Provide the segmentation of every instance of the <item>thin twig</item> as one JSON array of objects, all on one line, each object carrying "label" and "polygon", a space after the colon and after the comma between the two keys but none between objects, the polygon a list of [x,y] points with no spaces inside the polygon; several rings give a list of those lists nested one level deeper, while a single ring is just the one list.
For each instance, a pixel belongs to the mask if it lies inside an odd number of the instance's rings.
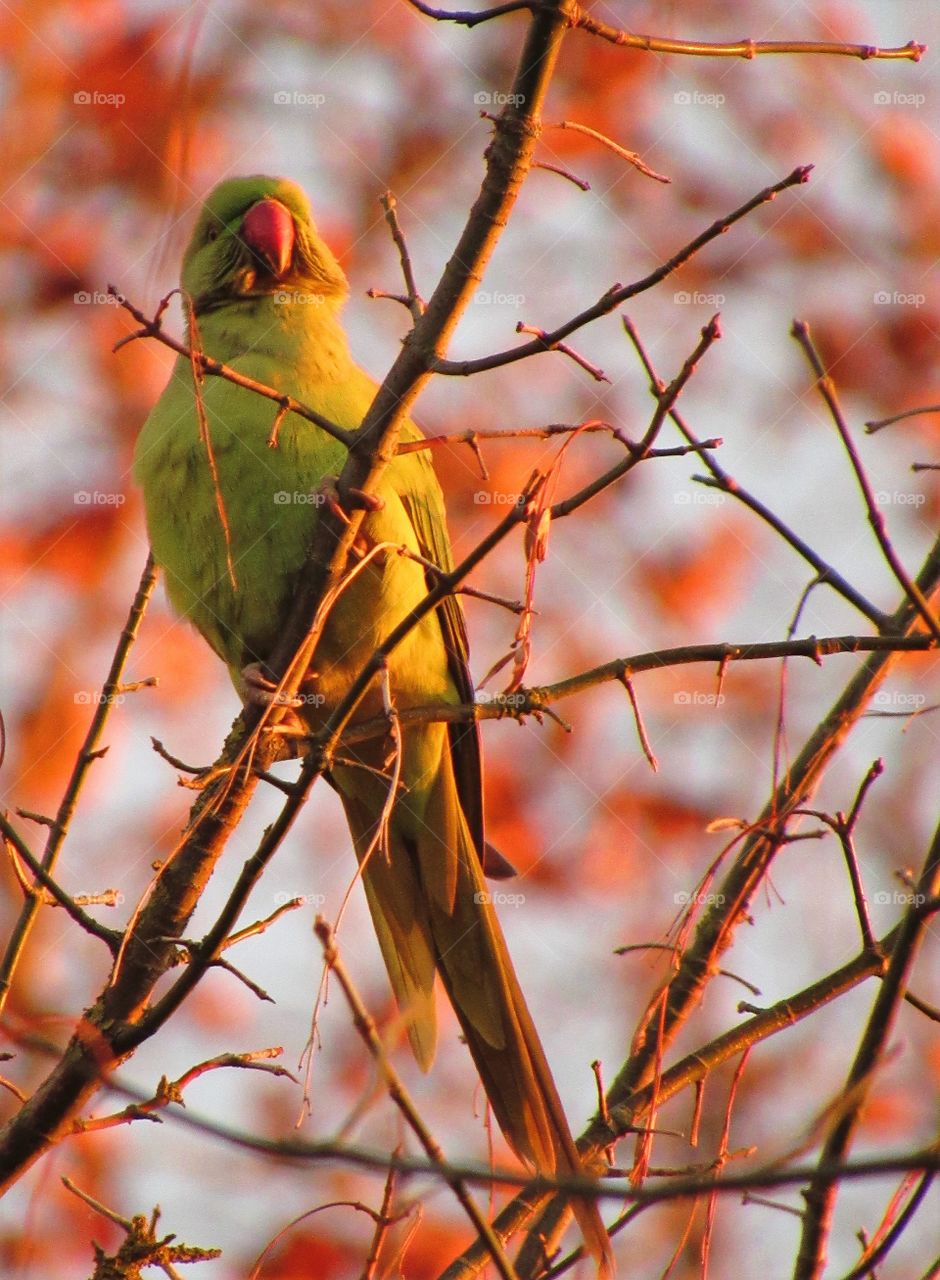
[{"label": "thin twig", "polygon": [[883,419],[866,421],[865,429],[868,434],[872,434],[905,419],[923,414],[934,413],[940,413],[940,404],[936,404],[905,410]]},{"label": "thin twig", "polygon": [[[48,837],[41,862],[41,870],[51,877],[91,764],[101,756],[99,745],[108,715],[113,707],[127,660],[156,581],[156,569],[152,554],[148,554],[145,565],[88,730],[78,754]],[[0,1015],[5,1007],[17,965],[41,904],[37,895],[28,897],[12,930],[0,966]],[[6,825],[7,836],[15,842],[18,851],[45,888],[57,896],[57,887],[51,879],[44,880],[31,854]],[[75,917],[82,927],[112,945],[112,934],[82,913],[82,918]],[[60,900],[61,904],[72,913],[67,901]]]},{"label": "thin twig", "polygon": [[[444,446],[467,445],[473,448],[482,440],[496,441],[527,438],[546,439],[565,434],[607,433],[632,452],[639,447],[627,438],[622,430],[603,420],[592,420],[587,422],[575,424],[550,424],[542,427],[507,429],[472,429],[450,435],[426,436],[420,440],[403,442],[398,445],[398,453],[404,454]],[[689,444],[651,449],[645,453],[644,457],[681,457],[720,447],[723,442],[721,437],[712,437],[703,441]]]},{"label": "thin twig", "polygon": [[[390,1226],[402,1216],[393,1217],[391,1211],[396,1179],[396,1171],[390,1167],[385,1184],[382,1201],[372,1239],[362,1273],[361,1280],[373,1280],[377,1269],[380,1252]],[[394,1156],[400,1153],[400,1146],[393,1151]]]},{"label": "thin twig", "polygon": [[657,53],[701,57],[739,58],[750,60],[758,56],[788,54],[806,54],[853,57],[864,61],[874,59],[919,61],[927,46],[911,41],[900,47],[880,47],[871,45],[820,41],[758,41],[747,39],[729,42],[708,42],[674,39],[645,35],[609,26],[580,10],[574,25],[591,34],[622,47]]},{"label": "thin twig", "polygon": [[637,732],[643,752],[653,772],[658,772],[658,762],[650,744],[644,724],[633,684],[629,674],[625,670],[620,677],[620,682],[626,690],[632,709]]},{"label": "thin twig", "polygon": [[619,284],[612,285],[595,303],[554,330],[533,341],[511,349],[476,359],[461,361],[435,359],[432,371],[449,376],[468,376],[477,372],[503,366],[542,352],[555,349],[568,336],[592,321],[610,313],[628,299],[653,288],[677,270],[708,244],[721,236],[731,227],[762,205],[773,200],[784,190],[807,182],[813,166],[805,165],[795,169],[783,179],[759,192],[731,213],[717,220],[654,271],[633,284],[623,286]]},{"label": "thin twig", "polygon": [[[822,1148],[819,1163],[823,1168],[844,1161],[859,1121],[861,1109],[870,1089],[874,1072],[885,1050],[912,967],[928,926],[929,917],[916,904],[936,898],[940,888],[940,830],[938,826],[921,870],[912,904],[901,921],[896,942],[890,953],[890,959],[845,1084],[843,1095],[846,1101]],[[838,1184],[814,1177],[804,1195],[807,1206],[793,1280],[815,1280],[822,1272]]]},{"label": "thin twig", "polygon": [[282,903],[272,912],[267,916],[231,934],[223,943],[223,949],[227,950],[250,937],[259,935],[264,932],[278,919],[284,914],[305,905],[305,899],[301,897],[295,897]]},{"label": "thin twig", "polygon": [[[720,1175],[729,1159],[735,1158],[728,1150],[733,1107],[751,1050],[749,1045],[742,1054],[734,1072],[729,1090],[717,1155],[713,1163],[715,1174]],[[717,1195],[713,1192],[708,1199],[705,1225],[702,1238],[701,1247],[702,1276],[704,1280],[707,1274],[710,1252],[718,1201]],[[750,1148],[746,1154],[752,1154]]]},{"label": "thin twig", "polygon": [[870,524],[884,556],[896,579],[911,600],[935,638],[940,639],[940,625],[919,588],[907,572],[887,535],[884,518],[879,510],[874,494],[845,419],[832,379],[825,369],[810,335],[809,325],[797,319],[792,326],[792,334],[800,345],[817,378],[817,386],[829,410],[851,464],[863,496]]},{"label": "thin twig", "polygon": [[850,878],[863,944],[867,948],[874,948],[875,944],[867,900],[862,883],[857,854],[854,845],[853,834],[865,797],[874,781],[884,772],[883,760],[877,759],[870,767],[861,784],[848,817],[841,812],[831,816],[818,810],[808,809],[803,811],[825,823],[839,837]]},{"label": "thin twig", "polygon": [[156,1230],[160,1215],[160,1207],[155,1207],[149,1218],[140,1213],[128,1220],[107,1207],[80,1188],[67,1177],[62,1177],[63,1185],[93,1210],[126,1231],[126,1238],[116,1254],[109,1257],[96,1245],[96,1276],[113,1277],[139,1275],[143,1268],[158,1266],[170,1280],[181,1280],[181,1276],[173,1264],[213,1260],[221,1256],[222,1250],[172,1243],[176,1238],[172,1232],[162,1239],[157,1239]]},{"label": "thin twig", "polygon": [[[24,895],[29,896],[38,892],[41,900],[41,905],[56,907],[65,905],[65,896],[61,891],[58,897],[48,889],[38,889],[30,883],[17,848],[11,839],[6,840],[13,872]],[[83,908],[90,905],[102,905],[114,908],[123,902],[123,893],[115,888],[109,888],[99,892],[72,896],[68,898],[73,907]],[[46,875],[37,860],[32,864],[41,875]],[[11,827],[2,833],[6,836]],[[80,918],[73,915],[76,920]]]},{"label": "thin twig", "polygon": [[[812,566],[821,582],[828,584],[871,621],[879,631],[883,630],[888,617],[864,598],[848,581],[826,562],[798,535],[767,507],[746,490],[726,471],[709,451],[703,451],[702,457],[711,474],[711,478],[694,476],[696,482],[715,487],[739,500],[767,523]],[[650,379],[652,394],[660,394],[664,386],[656,371],[634,324],[629,317],[623,317],[624,328]],[[669,416],[688,442],[698,444],[697,437],[677,410],[672,410]]]},{"label": "thin twig", "polygon": [[126,345],[131,340],[153,338],[189,361],[205,375],[219,377],[275,402],[281,411],[293,413],[313,423],[349,448],[356,438],[356,433],[342,428],[293,397],[242,374],[199,350],[195,350],[166,333],[162,327],[162,308],[150,319],[112,286],[108,286],[108,292],[141,325],[140,329],[120,340],[118,346]]},{"label": "thin twig", "polygon": [[[749,60],[761,55],[792,54],[817,54],[854,57],[862,60],[879,59],[899,59],[919,61],[926,49],[925,45],[910,41],[906,46],[881,48],[873,45],[812,41],[756,41],[748,39],[731,42],[707,42],[680,40],[644,35],[607,25],[590,16],[580,6],[574,5],[571,25],[619,46],[652,52],[703,57],[735,57]],[[534,13],[547,6],[539,0],[513,0],[479,11],[452,11],[433,7],[422,0],[409,0],[410,4],[421,13],[438,21],[447,21],[470,27],[522,10],[527,10]]]},{"label": "thin twig", "polygon": [[605,135],[594,129],[583,124],[567,120],[562,120],[550,126],[564,130],[574,131],[590,137],[596,140],[637,169],[640,173],[661,183],[668,184],[672,182],[670,178],[651,169],[641,158],[638,153],[628,150]]},{"label": "thin twig", "polygon": [[[560,165],[542,161],[533,161],[533,167],[553,173],[564,178],[584,192],[591,190],[591,185],[589,181],[579,178],[574,174]],[[530,330],[518,330],[526,333]]]},{"label": "thin twig", "polygon": [[533,11],[539,7],[539,0],[511,0],[487,10],[475,12],[466,11],[455,13],[433,7],[420,0],[407,0],[420,13],[439,21],[451,21],[471,28],[479,24],[507,14],[522,10]]},{"label": "thin twig", "polygon": [[[743,1190],[801,1185],[817,1174],[824,1181],[862,1181],[876,1176],[940,1170],[940,1149],[935,1145],[903,1152],[862,1158],[836,1166],[793,1165],[784,1167],[777,1161],[744,1174],[729,1175],[715,1183],[690,1180],[664,1187],[629,1188],[601,1178],[546,1174],[534,1179],[526,1172],[463,1162],[449,1162],[443,1167],[425,1158],[402,1155],[389,1157],[388,1152],[331,1141],[312,1142],[297,1138],[272,1139],[205,1117],[189,1108],[171,1113],[175,1122],[243,1149],[278,1158],[319,1163],[342,1163],[386,1177],[390,1167],[406,1175],[440,1178],[455,1177],[484,1188],[498,1185],[543,1194],[553,1191],[600,1199],[627,1200],[643,1205],[696,1196],[715,1186],[718,1191],[736,1194]],[[708,1074],[715,1066],[739,1054],[748,1043],[755,1043],[800,1020],[878,972],[878,962],[864,954],[792,998],[756,1016],[762,1024],[756,1037],[752,1021],[709,1044],[704,1062],[694,1053],[663,1075],[662,1090],[669,1097]],[[57,1059],[61,1046],[28,1033],[14,1038],[23,1045]],[[106,1081],[108,1088],[141,1103],[147,1099],[112,1076]],[[880,941],[881,948],[890,951],[901,930],[899,925]],[[623,1116],[612,1111],[612,1122],[619,1127]],[[502,1231],[502,1214],[495,1225]]]},{"label": "thin twig", "polygon": [[565,355],[585,371],[596,381],[610,383],[610,378],[599,367],[595,365],[569,345],[560,341],[554,341],[546,331],[538,327],[529,325],[521,321],[516,324],[516,333],[532,335],[539,341],[541,350],[553,350]]},{"label": "thin twig", "polygon": [[20,881],[26,895],[26,900],[20,920],[28,907],[32,906],[35,910],[51,901],[63,908],[81,929],[103,941],[113,953],[116,949],[118,936],[117,932],[101,924],[85,912],[77,901],[63,890],[23,841],[6,816],[0,811],[0,833],[11,852],[14,868],[17,858],[24,862],[41,887],[41,890]]},{"label": "thin twig", "polygon": [[287,1077],[296,1083],[296,1079],[289,1070],[268,1060],[283,1054],[283,1049],[279,1046],[240,1054],[225,1053],[191,1067],[178,1080],[170,1081],[164,1076],[159,1082],[156,1093],[149,1099],[131,1104],[120,1113],[88,1120],[75,1119],[71,1132],[78,1134],[113,1128],[138,1119],[158,1119],[155,1113],[173,1104],[183,1105],[183,1091],[192,1082],[210,1071],[227,1068],[236,1068],[260,1071],[280,1077]]},{"label": "thin twig", "polygon": [[[689,664],[763,660],[801,655],[818,665],[820,658],[841,654],[926,652],[937,648],[933,637],[925,634],[910,636],[889,636],[833,636],[744,644],[693,645],[655,651],[616,659],[549,685],[520,688],[508,699],[496,695],[472,704],[439,703],[399,709],[399,717],[402,724],[441,722],[461,723],[471,720],[503,719],[509,716],[519,719],[548,710],[550,704],[610,681],[622,682],[625,675]],[[384,717],[373,717],[349,725],[343,730],[339,745],[351,745],[372,737],[383,730]]]},{"label": "thin twig", "polygon": [[[863,1256],[859,1263],[841,1280],[862,1280],[866,1277],[876,1277],[874,1269],[884,1258],[900,1237],[915,1214],[935,1178],[936,1173],[927,1173],[922,1176],[904,1208],[893,1224],[879,1240],[877,1232],[874,1239],[870,1244],[865,1244]],[[913,1175],[908,1175],[901,1187],[913,1180]]]},{"label": "thin twig", "polygon": [[397,200],[389,189],[379,198],[395,244],[399,252],[401,268],[407,291],[404,301],[416,322],[426,310],[424,301],[418,293],[409,252],[397,215]]}]

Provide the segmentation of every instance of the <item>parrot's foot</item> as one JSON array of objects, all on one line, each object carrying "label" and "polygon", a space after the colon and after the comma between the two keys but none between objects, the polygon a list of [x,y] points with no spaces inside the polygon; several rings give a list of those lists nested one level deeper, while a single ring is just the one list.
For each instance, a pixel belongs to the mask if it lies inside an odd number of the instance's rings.
[{"label": "parrot's foot", "polygon": [[[310,737],[310,726],[298,713],[299,709],[310,705],[321,706],[323,701],[322,695],[300,693],[290,697],[279,691],[277,685],[264,674],[261,662],[251,662],[241,669],[240,693],[245,706],[252,705],[266,707],[277,706],[280,710],[280,717],[276,723],[263,726],[265,732],[277,735],[285,740],[285,750],[287,758],[303,754],[299,739]],[[314,684],[317,678],[315,672],[309,672],[302,681],[302,686]],[[291,744],[290,739],[298,740]]]},{"label": "parrot's foot", "polygon": [[302,758],[306,753],[306,741],[309,737],[309,730],[292,711],[287,711],[284,718],[276,724],[264,726],[263,732],[274,737],[278,745],[278,759],[287,760]]},{"label": "parrot's foot", "polygon": [[381,511],[385,505],[384,500],[379,496],[355,487],[348,487],[346,491],[346,508],[361,509],[369,513]]},{"label": "parrot's foot", "polygon": [[240,673],[241,679],[240,692],[244,705],[276,706],[296,708],[306,705],[308,699],[302,696],[289,697],[278,691],[277,684],[265,676],[261,662],[252,662],[243,667]]},{"label": "parrot's foot", "polygon": [[378,496],[352,486],[346,488],[344,494],[340,493],[338,476],[332,475],[324,478],[317,492],[324,502],[344,523],[348,523],[350,511],[360,509],[372,513],[382,510],[385,505],[384,500]]}]

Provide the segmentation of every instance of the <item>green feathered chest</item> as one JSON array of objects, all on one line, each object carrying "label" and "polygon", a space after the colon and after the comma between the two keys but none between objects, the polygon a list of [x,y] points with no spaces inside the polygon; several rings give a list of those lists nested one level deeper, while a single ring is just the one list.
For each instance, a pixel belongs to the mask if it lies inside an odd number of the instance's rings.
[{"label": "green feathered chest", "polygon": [[[324,484],[341,473],[346,449],[320,428],[291,413],[279,424],[276,448],[270,442],[278,405],[219,377],[205,377],[196,390],[189,361],[181,358],[138,439],[133,471],[144,492],[149,536],[173,606],[196,626],[235,675],[248,663],[267,659],[279,639],[324,499]],[[358,428],[375,394],[375,383],[349,359],[341,329],[308,324],[299,339],[273,304],[267,314],[252,316],[253,347],[238,339],[238,326],[227,312],[214,313],[202,322],[202,348],[243,374],[293,396],[343,428]],[[332,706],[377,643],[423,598],[428,584],[420,562],[390,551],[375,557],[335,602],[315,663],[326,707]],[[368,518],[362,531],[369,541],[407,549],[448,569],[451,562],[441,493],[427,453],[402,454],[389,466],[381,484],[382,509]],[[397,694],[407,703],[456,698],[448,653],[462,667],[465,640],[456,600],[448,604],[448,646],[443,645],[438,616],[428,614],[396,651],[394,663]],[[407,439],[421,438],[417,428],[407,421],[402,430]]]},{"label": "green feathered chest", "polygon": [[[324,478],[340,473],[346,451],[321,429],[291,413],[280,423],[276,447],[269,442],[278,406],[219,377],[204,378],[197,391],[189,362],[181,358],[139,437],[133,471],[144,492],[151,543],[173,605],[196,625],[223,659],[236,668],[268,655],[273,645],[315,525]],[[292,340],[292,335],[271,324],[253,350],[239,352],[231,321],[221,318],[204,324],[203,347],[245,375],[293,395],[344,427],[357,426],[371,399],[369,383],[340,347]]]}]

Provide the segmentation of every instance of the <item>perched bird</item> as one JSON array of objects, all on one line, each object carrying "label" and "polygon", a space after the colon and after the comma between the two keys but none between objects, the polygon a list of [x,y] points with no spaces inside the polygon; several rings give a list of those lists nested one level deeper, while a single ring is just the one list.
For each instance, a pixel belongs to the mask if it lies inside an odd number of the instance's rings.
[{"label": "perched bird", "polygon": [[[417,1061],[427,1071],[435,1054],[434,975],[443,981],[501,1129],[517,1154],[543,1172],[578,1173],[581,1166],[545,1055],[519,985],[486,886],[480,746],[476,724],[402,726],[399,789],[389,814],[386,847],[374,849],[363,866],[363,883],[384,959]],[[195,380],[191,360],[180,357],[137,442],[134,469],[144,492],[150,540],[173,606],[195,624],[245,693],[244,674],[271,655],[285,623],[327,480],[342,471],[346,448],[324,430],[289,412],[280,424],[276,447],[268,446],[276,407],[268,399],[216,376]],[[181,281],[191,346],[307,405],[342,428],[358,429],[377,389],[350,354],[339,314],[349,289],[341,266],[317,232],[305,194],[291,181],[255,175],[221,182],[203,207],[183,260]],[[324,721],[379,643],[428,593],[428,575],[420,561],[391,551],[378,553],[335,602],[313,660],[312,697],[301,712],[312,729]],[[403,546],[446,571],[453,566],[442,496],[427,449],[398,455],[387,469],[361,531],[367,543]],[[396,707],[473,702],[465,626],[458,600],[452,595],[421,621],[393,652],[387,672]],[[358,744],[352,761],[331,769],[360,861],[372,845],[388,798],[387,738]],[[608,1241],[595,1205],[581,1200],[576,1211],[593,1253],[607,1257]],[[382,690],[376,681],[358,707],[357,720],[382,715]],[[420,440],[420,429],[406,420],[401,439]]]}]

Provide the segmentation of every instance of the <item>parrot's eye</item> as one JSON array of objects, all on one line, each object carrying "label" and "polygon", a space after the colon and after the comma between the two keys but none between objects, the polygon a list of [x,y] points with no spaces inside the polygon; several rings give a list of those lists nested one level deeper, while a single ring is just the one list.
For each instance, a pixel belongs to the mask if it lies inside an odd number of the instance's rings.
[{"label": "parrot's eye", "polygon": [[206,233],[206,242],[214,242],[218,237],[220,233],[220,227],[216,224],[210,224]]}]

